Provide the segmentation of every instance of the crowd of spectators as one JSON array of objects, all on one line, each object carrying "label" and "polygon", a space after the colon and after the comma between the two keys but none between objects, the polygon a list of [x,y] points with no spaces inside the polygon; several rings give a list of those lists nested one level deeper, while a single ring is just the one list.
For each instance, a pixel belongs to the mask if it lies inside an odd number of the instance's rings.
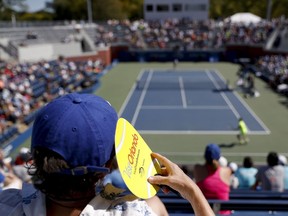
[{"label": "crowd of spectators", "polygon": [[288,94],[288,55],[281,54],[275,55],[267,55],[259,57],[257,60],[255,65],[260,76],[267,80],[272,89],[273,89],[281,93]]},{"label": "crowd of spectators", "polygon": [[281,21],[280,19],[264,20],[259,23],[251,23],[247,25],[244,23],[236,23],[213,20],[203,21],[195,21],[188,19],[168,19],[164,20],[154,20],[148,21],[140,20],[132,21],[126,20],[122,21],[114,20],[108,20],[106,24],[98,24],[94,36],[95,45],[104,46],[119,42],[128,43],[131,48],[138,49],[178,49],[182,50],[205,49],[223,48],[226,44],[264,45],[274,30],[280,25]]},{"label": "crowd of spectators", "polygon": [[[93,39],[96,46],[100,47],[107,46],[119,43],[124,43],[134,49],[141,50],[150,49],[179,49],[183,50],[216,49],[224,48],[228,44],[265,45],[274,30],[286,24],[286,20],[279,18],[268,20],[263,19],[257,23],[232,22],[228,20],[217,20],[211,19],[204,21],[197,21],[186,18],[179,19],[175,18],[161,20],[110,20],[92,23],[93,25],[82,22],[78,24],[74,21],[64,24],[63,28],[53,29],[51,37],[55,36],[55,41],[67,43],[72,41],[77,38],[71,37],[73,32],[73,26],[76,31],[78,27],[87,32],[89,36]],[[51,33],[46,29],[41,31],[41,28],[32,28],[29,30],[24,31],[23,37],[20,41],[25,44],[25,41],[47,40],[47,35]]]},{"label": "crowd of spectators", "polygon": [[104,66],[100,59],[95,61],[90,60],[81,62],[66,61],[64,58],[60,57],[57,61],[44,61],[33,63],[10,63],[2,64],[0,71],[0,123],[1,145],[5,140],[4,134],[9,128],[21,125],[27,125],[32,122],[31,116],[44,104],[56,97],[74,91],[80,91],[94,85],[97,81],[97,74],[101,72]]},{"label": "crowd of spectators", "polygon": [[[221,150],[219,146],[215,144],[208,144],[205,149],[204,153],[205,163],[203,164],[196,164],[193,169],[192,178],[199,187],[207,199],[228,200],[230,199],[230,195],[232,191],[244,192],[263,191],[261,192],[281,193],[287,191],[288,173],[287,160],[286,156],[279,154],[274,151],[268,152],[266,158],[266,164],[256,166],[253,162],[253,158],[249,156],[245,156],[243,159],[243,164],[239,165],[232,161],[229,162],[223,155],[221,157]],[[219,215],[230,215],[232,211],[218,211]]]},{"label": "crowd of spectators", "polygon": [[[267,191],[282,192],[288,189],[288,174],[287,157],[274,151],[272,151],[267,153],[266,160],[266,164],[260,165],[254,165],[253,157],[249,156],[244,156],[242,164],[237,164],[232,161],[228,162],[228,160],[222,155],[218,160],[218,162],[221,167],[227,167],[231,170],[230,179],[230,190],[248,190]],[[218,154],[220,155],[220,149]],[[225,160],[225,163],[222,162]]]},{"label": "crowd of spectators", "polygon": [[[190,177],[199,187],[207,199],[229,200],[229,195],[232,190],[247,191],[260,191],[283,192],[287,190],[288,175],[287,158],[283,155],[279,154],[276,152],[268,152],[266,157],[267,165],[256,166],[253,162],[253,158],[249,156],[245,156],[241,165],[234,162],[229,162],[225,157],[221,156],[221,150],[215,143],[207,145],[204,153],[205,161],[203,165],[199,164],[195,164],[193,173]],[[31,175],[28,174],[31,172],[31,156],[28,148],[22,147],[14,158],[8,157],[4,157],[4,152],[0,149],[0,191],[11,188],[22,189],[22,183],[31,183]],[[111,183],[115,186],[121,188],[127,188],[120,179],[120,172],[115,172],[105,178],[104,183]],[[234,211],[224,211],[222,210],[217,213],[220,215],[229,215]]]}]

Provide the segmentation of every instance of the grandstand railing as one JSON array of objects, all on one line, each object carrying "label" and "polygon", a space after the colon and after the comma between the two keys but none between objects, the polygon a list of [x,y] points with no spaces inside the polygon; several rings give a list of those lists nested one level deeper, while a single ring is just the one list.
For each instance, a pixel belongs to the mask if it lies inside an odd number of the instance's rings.
[{"label": "grandstand railing", "polygon": [[[267,212],[279,211],[288,213],[288,191],[282,192],[263,191],[245,190],[234,190],[230,192],[230,200],[225,201],[223,200],[208,200],[209,203],[214,210],[229,210],[238,211],[261,212]],[[166,207],[169,214],[177,215],[180,213],[184,215],[190,215],[193,213],[193,209],[188,201],[172,193],[166,194],[159,192],[158,195]]]}]

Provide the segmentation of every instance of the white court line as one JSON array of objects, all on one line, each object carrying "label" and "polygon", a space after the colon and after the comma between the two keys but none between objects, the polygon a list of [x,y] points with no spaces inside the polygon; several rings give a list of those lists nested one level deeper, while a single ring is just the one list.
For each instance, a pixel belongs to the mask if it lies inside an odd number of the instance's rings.
[{"label": "white court line", "polygon": [[[176,157],[172,160],[176,163],[182,164],[186,164],[189,163],[190,165],[192,160],[192,164],[199,163],[198,161],[199,159],[193,161],[193,158],[200,157],[204,159],[203,154],[205,153],[203,152],[190,152],[184,151],[186,152],[158,152],[162,155],[169,158],[169,157],[174,156],[182,158],[179,160],[178,161]],[[233,163],[234,162],[238,164],[242,164],[243,162],[243,157],[248,156],[250,156],[254,158],[254,164],[263,164],[263,161],[259,161],[259,159],[264,158],[266,158],[268,153],[266,152],[261,152],[263,153],[257,152],[259,153],[243,152],[222,152],[222,155],[225,157],[238,157],[238,159],[233,159]],[[288,154],[287,153],[278,153],[285,155],[287,158]],[[189,157],[186,161],[184,158],[184,157]]]},{"label": "white court line", "polygon": [[[223,109],[227,109],[231,110],[230,109],[228,106],[187,106],[186,109],[193,109],[198,110],[196,109],[206,110],[217,109],[221,110],[221,109],[225,110]],[[150,105],[152,106],[148,105],[144,105],[143,104],[142,109],[161,109],[163,110],[168,109],[166,110],[171,109],[169,110],[174,109],[183,109],[183,106],[163,106],[159,105],[161,106],[156,105],[158,106]]]},{"label": "white court line", "polygon": [[146,81],[143,89],[140,96],[138,103],[136,107],[135,112],[131,121],[131,124],[134,125],[135,125],[135,123],[137,119],[142,105],[147,91],[147,89],[150,83],[152,78],[153,72],[154,71],[150,70],[148,75],[147,81]]},{"label": "white court line", "polygon": [[181,75],[178,79],[179,81],[181,96],[183,107],[183,108],[187,108],[187,104],[186,95],[185,93],[183,79]]},{"label": "white court line", "polygon": [[[120,109],[118,113],[118,116],[121,116],[123,113],[127,105],[130,100],[130,99],[134,92],[136,87],[136,83],[134,83],[129,92]],[[143,75],[143,74],[146,70],[147,69],[142,69],[137,78],[137,80],[141,80],[140,79]]]},{"label": "white court line", "polygon": [[[223,156],[247,156],[247,155],[255,157],[266,157],[268,153],[266,152],[261,152],[263,153],[257,152],[227,152],[223,152]],[[203,152],[190,152],[184,151],[186,152],[161,152],[162,154],[172,156],[203,156]],[[286,154],[283,154],[288,156],[287,152]]]},{"label": "white court line", "polygon": [[[182,131],[176,130],[175,131],[171,130],[139,130],[138,132],[141,134],[154,135],[156,134],[167,135],[171,134],[176,135],[195,134],[199,134],[204,135],[202,134],[221,135],[232,135],[239,134],[239,132],[237,131],[206,131],[190,130],[186,130]],[[249,131],[248,134],[251,135],[266,135],[268,134],[264,131]]]},{"label": "white court line", "polygon": [[[258,122],[264,129],[268,135],[269,133],[270,135],[271,131],[269,129],[264,123],[255,113],[250,107],[242,98],[238,93],[233,91],[233,93],[238,99],[242,104]],[[215,73],[216,71],[216,73],[223,81],[223,83],[225,79],[224,78],[221,73],[217,70],[214,70]]]},{"label": "white court line", "polygon": [[[232,111],[236,117],[237,119],[241,116],[239,114],[230,101],[227,97],[223,92],[220,92],[220,94],[223,98],[224,100],[231,109]],[[213,84],[216,88],[217,90],[221,90],[219,86],[211,74],[210,71],[206,70],[206,72],[205,72],[208,76],[210,80],[211,80]]]}]

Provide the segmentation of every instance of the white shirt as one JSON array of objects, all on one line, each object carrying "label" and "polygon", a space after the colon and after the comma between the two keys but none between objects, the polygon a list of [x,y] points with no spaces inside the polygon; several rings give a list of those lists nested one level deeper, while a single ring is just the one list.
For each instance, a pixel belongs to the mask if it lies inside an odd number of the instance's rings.
[{"label": "white shirt", "polygon": [[[33,185],[31,184],[24,183],[22,190],[16,189],[9,189],[5,190],[0,193],[0,215],[11,216],[46,216],[46,202],[45,195],[40,191],[35,189]],[[131,201],[126,200],[125,197],[119,198],[111,201],[103,198],[99,195],[93,198],[90,202],[83,210],[80,214],[80,216],[126,216],[131,215],[140,216],[156,216],[156,215],[144,200],[135,199]]]}]

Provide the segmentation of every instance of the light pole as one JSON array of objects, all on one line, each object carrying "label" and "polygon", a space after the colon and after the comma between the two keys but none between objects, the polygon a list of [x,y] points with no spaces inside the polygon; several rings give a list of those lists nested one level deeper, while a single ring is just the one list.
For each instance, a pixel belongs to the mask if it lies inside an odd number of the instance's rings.
[{"label": "light pole", "polygon": [[271,19],[272,3],[272,0],[267,0],[267,10],[266,19],[269,20]]},{"label": "light pole", "polygon": [[88,19],[88,23],[91,24],[93,20],[92,15],[92,7],[91,0],[87,0],[87,9]]}]

